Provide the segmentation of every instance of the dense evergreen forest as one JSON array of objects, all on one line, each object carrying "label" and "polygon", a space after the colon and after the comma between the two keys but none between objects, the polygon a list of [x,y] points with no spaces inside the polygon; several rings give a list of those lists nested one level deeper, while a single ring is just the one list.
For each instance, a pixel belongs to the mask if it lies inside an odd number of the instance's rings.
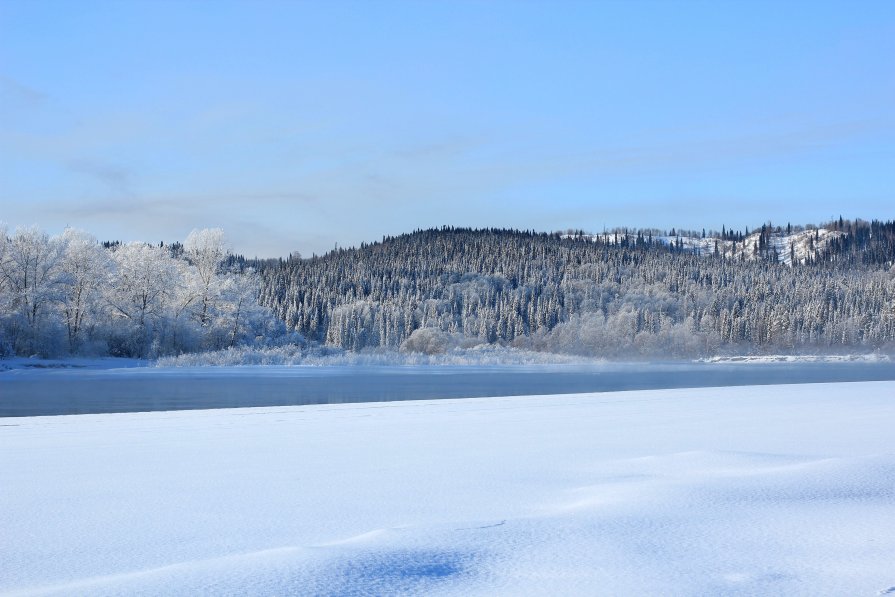
[{"label": "dense evergreen forest", "polygon": [[228,253],[222,230],[196,230],[182,243],[161,244],[100,242],[86,232],[69,229],[57,237],[30,227],[0,234],[0,355],[104,355],[153,357],[245,347],[271,349],[298,345],[302,349],[391,349],[432,354],[483,345],[516,347],[534,351],[612,358],[705,356],[724,353],[886,351],[895,350],[895,223],[839,220],[817,227],[763,225],[750,231],[615,230],[596,234],[570,230],[562,233],[448,228],[424,230],[305,259],[250,260]]},{"label": "dense evergreen forest", "polygon": [[712,232],[640,230],[621,230],[595,235],[572,231],[550,234],[498,229],[482,230],[447,228],[419,231],[351,249],[339,249],[322,256],[251,263],[261,274],[261,301],[291,328],[310,340],[354,350],[379,346],[433,353],[483,343],[497,343],[535,350],[599,356],[693,356],[725,352],[820,351],[850,349],[890,349],[895,339],[895,223],[839,220],[820,227],[777,227],[767,224],[753,230]]}]

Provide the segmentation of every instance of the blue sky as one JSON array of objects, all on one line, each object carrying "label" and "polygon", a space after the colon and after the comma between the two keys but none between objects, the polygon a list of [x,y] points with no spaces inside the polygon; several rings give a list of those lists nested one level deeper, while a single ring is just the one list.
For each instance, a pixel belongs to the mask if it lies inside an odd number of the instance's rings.
[{"label": "blue sky", "polygon": [[103,239],[177,240],[196,227],[224,227],[235,251],[260,256],[321,252],[419,228],[447,225],[548,230],[629,226],[694,228],[752,227],[765,221],[812,223],[836,217],[895,219],[895,2],[494,2],[219,2],[97,2],[0,0],[0,220],[12,226],[36,224],[54,233],[69,225],[86,229]]}]

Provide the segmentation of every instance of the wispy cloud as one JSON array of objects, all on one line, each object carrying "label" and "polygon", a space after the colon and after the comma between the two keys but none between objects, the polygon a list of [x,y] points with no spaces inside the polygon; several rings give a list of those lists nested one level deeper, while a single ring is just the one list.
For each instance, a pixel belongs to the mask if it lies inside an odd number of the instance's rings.
[{"label": "wispy cloud", "polygon": [[46,94],[30,86],[24,84],[9,76],[0,74],[0,95],[4,100],[4,104],[8,103],[13,106],[29,108],[36,108],[40,106],[45,102],[47,98]]},{"label": "wispy cloud", "polygon": [[670,167],[695,167],[715,165],[719,163],[771,159],[801,154],[831,146],[860,137],[895,130],[895,121],[875,119],[823,124],[787,130],[668,144],[663,146],[623,147],[599,152],[571,161],[575,167],[611,173],[639,170],[662,169]]},{"label": "wispy cloud", "polygon": [[[456,190],[490,192],[536,182],[587,177],[625,179],[669,173],[680,175],[697,175],[707,169],[733,169],[800,158],[821,150],[832,149],[876,136],[891,135],[895,130],[895,120],[881,118],[789,127],[788,129],[759,131],[753,134],[730,134],[722,136],[677,136],[655,144],[604,146],[588,151],[564,152],[561,148],[552,150],[536,148],[528,153],[505,154],[466,165],[462,172],[463,176],[446,184],[462,188]],[[536,139],[519,140],[520,145],[537,146]],[[550,146],[549,139],[543,139],[543,145]]]},{"label": "wispy cloud", "polygon": [[132,173],[128,168],[100,160],[81,158],[77,158],[68,161],[66,165],[69,170],[92,177],[109,188],[113,192],[117,194],[131,195],[131,185]]},{"label": "wispy cloud", "polygon": [[[64,202],[47,202],[41,209],[52,216],[53,223],[83,228],[112,240],[141,240],[150,242],[182,240],[192,228],[220,227],[225,229],[233,251],[264,257],[279,256],[299,248],[299,241],[305,242],[288,220],[270,221],[268,215],[272,209],[281,214],[284,206],[293,205],[296,218],[304,219],[303,212],[307,207],[309,199],[301,194],[265,193],[220,195],[185,195],[161,198],[123,197],[83,201],[76,204]],[[46,217],[41,225],[48,224]]]},{"label": "wispy cloud", "polygon": [[[196,194],[188,194],[160,197],[119,196],[112,198],[94,199],[74,203],[67,201],[50,203],[54,212],[73,218],[117,218],[123,214],[131,215],[135,218],[146,218],[164,220],[174,218],[207,218],[226,210],[238,213],[248,209],[262,210],[291,204],[305,206],[315,203],[318,199],[305,193],[247,192],[248,193]],[[105,175],[110,177],[113,182],[118,180],[118,172],[114,170],[95,174],[98,176]],[[125,183],[127,178],[125,170]]]},{"label": "wispy cloud", "polygon": [[453,158],[469,152],[486,144],[486,140],[481,137],[463,137],[436,141],[403,147],[394,152],[395,156],[403,159],[412,160],[422,159],[424,160]]}]

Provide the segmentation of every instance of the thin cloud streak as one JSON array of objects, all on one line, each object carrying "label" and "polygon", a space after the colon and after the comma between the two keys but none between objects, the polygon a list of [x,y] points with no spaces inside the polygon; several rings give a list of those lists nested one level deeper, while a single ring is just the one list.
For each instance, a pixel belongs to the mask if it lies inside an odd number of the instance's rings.
[{"label": "thin cloud streak", "polygon": [[46,102],[47,98],[46,94],[11,77],[0,74],[0,98],[3,98],[12,105],[27,108],[37,108]]},{"label": "thin cloud streak", "polygon": [[106,185],[113,191],[120,194],[128,195],[131,193],[130,189],[130,185],[132,174],[130,170],[124,167],[98,160],[80,158],[71,160],[66,163],[67,168],[71,171],[91,177]]},{"label": "thin cloud streak", "polygon": [[493,178],[498,185],[504,182],[574,175],[626,176],[661,173],[672,169],[678,172],[690,171],[719,166],[735,167],[768,160],[792,158],[862,137],[890,133],[895,129],[895,122],[883,120],[867,120],[821,125],[776,133],[675,143],[651,146],[606,148],[586,154],[556,155],[510,164],[492,164],[475,174],[483,180]]}]

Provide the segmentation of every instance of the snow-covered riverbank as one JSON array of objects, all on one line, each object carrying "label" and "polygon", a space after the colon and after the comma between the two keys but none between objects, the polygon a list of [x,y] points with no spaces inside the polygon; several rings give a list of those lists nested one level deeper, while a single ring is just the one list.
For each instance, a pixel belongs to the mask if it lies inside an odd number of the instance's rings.
[{"label": "snow-covered riverbank", "polygon": [[625,392],[599,394],[0,419],[0,594],[285,594],[306,595],[423,593],[427,594],[746,595],[768,594],[873,595],[895,585],[895,459],[890,432],[895,425],[895,381]]}]

